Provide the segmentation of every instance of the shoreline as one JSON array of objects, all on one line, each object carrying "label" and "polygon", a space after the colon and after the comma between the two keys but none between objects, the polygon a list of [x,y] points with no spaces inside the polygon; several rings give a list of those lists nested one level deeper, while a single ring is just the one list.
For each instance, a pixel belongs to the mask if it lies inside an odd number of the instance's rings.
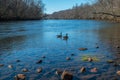
[{"label": "shoreline", "polygon": [[56,18],[48,18],[50,19],[44,18],[40,18],[38,19],[0,19],[0,22],[4,22],[17,21],[29,21],[33,20],[31,21],[36,20],[91,20],[104,21],[111,22],[120,23],[120,20],[115,20],[103,19],[70,19],[58,18],[60,19]]}]

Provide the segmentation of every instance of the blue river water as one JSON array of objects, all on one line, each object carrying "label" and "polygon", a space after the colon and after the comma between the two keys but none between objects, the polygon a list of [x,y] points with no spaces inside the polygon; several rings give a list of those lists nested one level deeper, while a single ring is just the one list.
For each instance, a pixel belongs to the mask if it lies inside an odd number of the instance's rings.
[{"label": "blue river water", "polygon": [[[27,75],[27,80],[60,80],[60,76],[56,75],[55,73],[56,69],[65,70],[67,70],[71,72],[74,76],[74,80],[113,80],[114,78],[119,80],[120,78],[116,73],[120,68],[120,49],[115,47],[120,45],[120,23],[116,23],[103,21],[87,20],[35,20],[33,21],[18,21],[4,22],[0,22],[0,64],[4,64],[4,66],[0,68],[0,80],[14,80],[14,76],[18,74],[22,73]],[[83,56],[93,56],[98,57],[99,61],[88,62],[82,60]],[[63,35],[64,36],[67,32],[69,37],[68,40],[64,40],[60,38],[57,38],[56,35],[60,34],[61,31]],[[117,58],[117,62],[118,66],[114,68],[113,64],[110,64],[105,61],[110,60],[116,60]],[[80,68],[83,66],[87,68],[85,69],[87,69],[85,73],[80,73]],[[90,70],[91,69],[95,67],[98,68],[98,72],[94,73],[91,73]],[[41,73],[36,73],[36,69],[40,67],[43,69]],[[36,62],[40,59],[44,61],[40,64],[36,64]],[[22,72],[22,68],[26,68],[30,71],[26,72]],[[84,51],[80,51],[79,48],[88,48],[88,50]],[[8,68],[8,65],[13,65],[13,68],[11,69]],[[71,58],[71,60],[66,60],[66,56]],[[16,62],[16,60],[20,60],[20,62]],[[44,56],[47,58],[42,58],[42,56]],[[100,46],[97,49],[96,46]],[[71,54],[75,54],[72,57]]]}]

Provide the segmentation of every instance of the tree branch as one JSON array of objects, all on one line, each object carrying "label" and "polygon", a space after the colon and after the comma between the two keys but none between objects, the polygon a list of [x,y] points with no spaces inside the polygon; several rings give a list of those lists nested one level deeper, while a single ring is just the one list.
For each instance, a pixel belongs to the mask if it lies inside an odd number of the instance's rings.
[{"label": "tree branch", "polygon": [[120,15],[116,15],[111,13],[101,12],[93,12],[93,14],[103,14],[110,15],[116,17],[120,17]]}]

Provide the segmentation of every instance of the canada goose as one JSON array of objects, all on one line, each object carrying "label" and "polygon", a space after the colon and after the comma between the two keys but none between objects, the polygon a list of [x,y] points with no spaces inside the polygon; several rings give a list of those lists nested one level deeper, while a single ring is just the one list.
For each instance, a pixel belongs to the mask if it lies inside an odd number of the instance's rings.
[{"label": "canada goose", "polygon": [[67,32],[65,36],[63,36],[63,40],[67,40],[68,38],[68,34]]},{"label": "canada goose", "polygon": [[57,38],[62,38],[62,31],[58,36],[57,34]]}]

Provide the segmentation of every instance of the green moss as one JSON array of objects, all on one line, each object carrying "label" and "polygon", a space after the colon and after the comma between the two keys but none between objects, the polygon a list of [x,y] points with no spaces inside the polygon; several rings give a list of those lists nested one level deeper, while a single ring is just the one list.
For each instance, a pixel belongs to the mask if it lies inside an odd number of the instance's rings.
[{"label": "green moss", "polygon": [[98,57],[94,56],[92,56],[84,55],[86,56],[82,56],[82,61],[88,61],[88,58],[92,58],[93,61],[100,61]]}]

